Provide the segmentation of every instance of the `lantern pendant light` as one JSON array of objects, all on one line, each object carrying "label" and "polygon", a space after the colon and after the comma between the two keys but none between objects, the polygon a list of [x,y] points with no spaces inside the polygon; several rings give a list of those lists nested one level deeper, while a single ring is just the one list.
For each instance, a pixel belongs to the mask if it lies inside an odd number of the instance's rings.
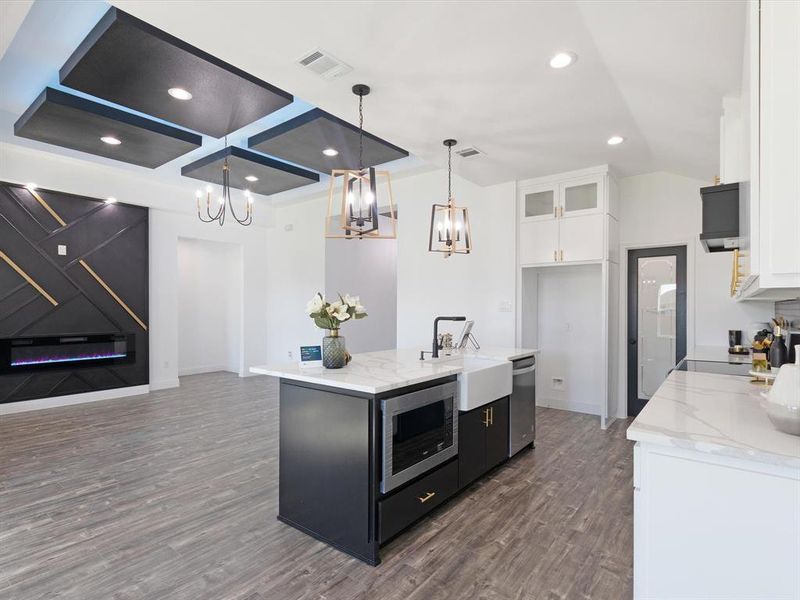
[{"label": "lantern pendant light", "polygon": [[[326,222],[325,238],[359,239],[387,239],[396,238],[396,216],[392,193],[389,171],[376,171],[375,167],[363,168],[363,98],[370,93],[370,88],[362,83],[352,87],[353,93],[359,97],[359,145],[358,170],[348,169],[335,169],[331,171]],[[383,200],[388,203],[385,212],[381,214],[379,207],[378,184],[382,180],[385,186],[386,194]],[[338,215],[334,211],[336,197],[340,192],[341,196]],[[386,221],[381,228],[381,216],[387,217]],[[340,182],[342,191],[336,190]]]},{"label": "lantern pendant light", "polygon": [[443,143],[448,149],[448,197],[447,204],[434,204],[432,208],[429,238],[429,251],[443,253],[445,259],[454,254],[469,254],[472,249],[471,233],[468,215],[468,209],[464,207],[457,207],[452,192],[452,148],[457,142],[453,139],[446,139]]},{"label": "lantern pendant light", "polygon": [[[218,208],[216,212],[212,214],[211,207],[212,204],[217,204],[212,199],[212,189],[211,185],[206,186],[205,190],[206,194],[205,211],[201,210],[201,199],[203,195],[199,189],[195,192],[198,218],[205,223],[217,222],[222,227],[224,224],[228,207],[235,221],[244,226],[249,226],[252,222],[253,204],[254,200],[249,190],[244,190],[245,202],[245,214],[244,218],[239,218],[234,209],[231,198],[230,185],[230,169],[227,156],[224,158],[222,178],[222,194],[218,200]],[[227,149],[227,137],[224,138],[224,145]]]}]

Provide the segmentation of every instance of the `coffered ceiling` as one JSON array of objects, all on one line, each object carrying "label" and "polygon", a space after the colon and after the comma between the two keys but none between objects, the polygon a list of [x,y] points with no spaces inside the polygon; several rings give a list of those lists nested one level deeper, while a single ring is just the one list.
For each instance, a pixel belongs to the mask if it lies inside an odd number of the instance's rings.
[{"label": "coffered ceiling", "polygon": [[[490,184],[609,162],[625,175],[662,169],[709,179],[717,172],[720,99],[739,88],[743,52],[745,2],[720,0],[617,2],[604,0],[549,2],[354,2],[343,12],[343,2],[239,2],[195,4],[189,19],[183,3],[117,0],[116,5],[340,117],[352,120],[355,111],[350,86],[363,81],[373,88],[365,103],[365,120],[371,132],[439,165],[445,164],[440,142],[449,136],[484,150],[486,156],[459,161],[456,171],[479,184]],[[297,59],[319,46],[354,68],[339,79],[326,80],[297,66]],[[547,65],[552,54],[565,48],[578,54],[576,65],[556,72]],[[605,142],[612,133],[626,137],[626,143],[610,148]],[[220,30],[220,19],[236,26]],[[269,24],[269,35],[263,35],[265,22]]]},{"label": "coffered ceiling", "polygon": [[[368,2],[351,4],[345,16],[342,2],[193,2],[191,11],[180,1],[117,0],[111,4],[253,76],[295,96],[295,102],[232,133],[228,142],[246,147],[248,138],[316,107],[350,123],[357,123],[357,100],[349,89],[356,83],[368,83],[373,91],[365,100],[365,128],[377,136],[407,150],[416,158],[394,161],[396,165],[446,164],[441,141],[451,136],[486,153],[479,157],[455,160],[455,172],[482,185],[608,163],[623,175],[664,170],[709,180],[718,170],[719,117],[722,97],[739,89],[744,41],[745,2],[720,0],[623,2],[604,1],[522,2]],[[108,3],[35,2],[24,20],[12,15],[19,26],[0,63],[0,139],[25,143],[10,136],[11,126],[46,85],[58,85],[58,71],[106,12]],[[353,71],[334,79],[323,79],[298,65],[299,58],[320,47],[353,67]],[[204,138],[204,147],[155,170],[152,176],[180,182],[180,167],[223,147],[221,141]],[[566,69],[552,70],[548,58],[561,49],[577,53],[578,61]],[[626,137],[625,143],[611,148],[605,142],[612,133]],[[15,28],[3,23],[3,37]]]}]

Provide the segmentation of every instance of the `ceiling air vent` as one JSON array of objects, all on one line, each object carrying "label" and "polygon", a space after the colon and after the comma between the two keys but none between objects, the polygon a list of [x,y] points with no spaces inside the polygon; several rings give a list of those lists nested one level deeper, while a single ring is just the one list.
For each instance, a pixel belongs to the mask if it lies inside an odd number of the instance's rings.
[{"label": "ceiling air vent", "polygon": [[310,70],[326,79],[332,79],[342,75],[352,70],[350,66],[337,59],[327,52],[320,49],[316,49],[302,56],[298,61],[301,66]]},{"label": "ceiling air vent", "polygon": [[484,154],[483,152],[475,147],[466,147],[455,151],[457,152],[455,153],[463,158],[468,158]]}]

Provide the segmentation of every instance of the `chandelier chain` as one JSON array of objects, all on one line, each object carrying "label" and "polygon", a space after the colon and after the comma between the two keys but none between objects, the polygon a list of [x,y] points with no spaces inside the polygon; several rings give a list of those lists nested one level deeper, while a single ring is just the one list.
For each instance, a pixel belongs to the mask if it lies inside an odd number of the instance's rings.
[{"label": "chandelier chain", "polygon": [[452,146],[448,146],[448,201],[449,203],[452,197],[451,184],[452,162]]},{"label": "chandelier chain", "polygon": [[363,94],[359,94],[359,171],[363,171]]}]

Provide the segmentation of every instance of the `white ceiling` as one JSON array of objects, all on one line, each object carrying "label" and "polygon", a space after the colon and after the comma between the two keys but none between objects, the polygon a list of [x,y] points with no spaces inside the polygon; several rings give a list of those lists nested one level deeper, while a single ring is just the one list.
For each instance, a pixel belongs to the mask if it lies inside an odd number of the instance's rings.
[{"label": "white ceiling", "polygon": [[[487,152],[485,157],[458,161],[459,174],[483,185],[606,163],[612,164],[622,175],[666,170],[710,180],[718,169],[719,118],[722,97],[738,90],[743,56],[745,1],[711,1],[461,2],[207,2],[187,4],[179,1],[118,0],[115,5],[342,118],[355,119],[355,102],[350,85],[364,81],[374,90],[366,101],[366,128],[426,160],[444,164],[443,138],[452,137]],[[352,72],[332,82],[297,67],[297,58],[319,46],[355,68]],[[546,65],[551,54],[569,48],[580,56],[574,66],[557,72]],[[604,142],[615,132],[628,139],[622,146],[610,147]]]},{"label": "white ceiling", "polygon": [[[743,0],[534,2],[365,2],[319,1],[266,2],[210,0],[190,3],[177,0],[116,0],[111,3],[305,100],[290,109],[295,112],[313,104],[352,122],[356,121],[356,100],[349,88],[355,83],[368,83],[374,92],[365,100],[365,128],[440,167],[447,162],[441,140],[455,136],[461,145],[475,145],[487,155],[454,161],[457,173],[483,185],[609,163],[622,175],[664,170],[708,180],[718,171],[719,117],[722,97],[738,91],[743,53],[745,4]],[[57,83],[57,70],[105,10],[105,2],[48,3],[38,0],[14,42],[15,51],[0,61],[2,140],[28,144],[12,135],[9,127],[46,84]],[[319,46],[355,68],[350,73],[329,82],[296,65],[298,57]],[[550,55],[565,48],[580,56],[574,66],[556,72],[547,66]],[[171,163],[152,172],[155,177],[180,183],[179,166]],[[271,116],[231,136],[237,144],[274,120]],[[200,156],[221,147],[222,141],[206,139]],[[627,139],[621,146],[609,147],[605,140],[614,133]],[[408,160],[406,168],[420,168],[420,160]],[[1,41],[7,47],[10,35],[4,26]],[[104,159],[81,155],[83,159],[109,162]]]}]

